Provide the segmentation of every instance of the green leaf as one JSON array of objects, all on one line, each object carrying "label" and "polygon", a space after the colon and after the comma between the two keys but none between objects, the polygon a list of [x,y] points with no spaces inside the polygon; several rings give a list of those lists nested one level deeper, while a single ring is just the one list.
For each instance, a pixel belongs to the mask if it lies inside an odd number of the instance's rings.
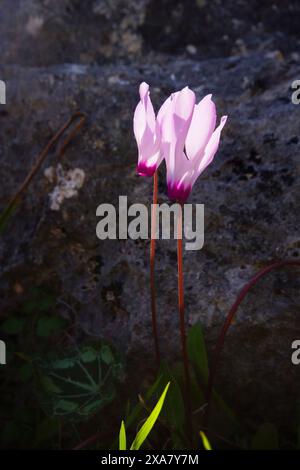
[{"label": "green leaf", "polygon": [[97,400],[96,400],[82,408],[81,413],[87,415],[92,414],[99,410],[103,405],[105,402],[105,400],[99,400],[101,399]]},{"label": "green leaf", "polygon": [[170,423],[175,425],[176,429],[180,431],[184,425],[185,417],[185,412],[184,403],[180,387],[176,380],[172,378],[172,386],[168,395],[165,406],[168,407],[167,413],[168,419]]},{"label": "green leaf", "polygon": [[58,394],[62,393],[62,390],[57,386],[55,384],[51,378],[46,376],[42,376],[41,379],[42,384],[46,392],[53,394],[53,393]]},{"label": "green leaf", "polygon": [[184,402],[180,387],[177,380],[173,374],[168,368],[165,364],[162,364],[161,369],[165,382],[171,382],[172,386],[167,395],[164,406],[163,413],[169,423],[179,431],[181,431],[184,425],[185,417],[185,409]]},{"label": "green leaf", "polygon": [[224,400],[214,389],[213,392],[213,398],[217,406],[224,414],[224,415],[228,421],[228,425],[235,427],[239,426],[238,425],[238,420],[235,413],[232,409]]},{"label": "green leaf", "polygon": [[14,317],[10,317],[1,324],[1,329],[4,333],[8,334],[15,335],[19,334],[23,329],[24,328],[25,320],[22,318]]},{"label": "green leaf", "polygon": [[100,351],[91,346],[85,346],[81,348],[76,347],[65,350],[62,357],[57,356],[57,354],[44,358],[38,357],[35,364],[43,385],[43,389],[48,393],[45,398],[45,392],[40,394],[40,400],[47,415],[51,416],[67,415],[68,420],[74,421],[81,421],[98,411],[113,400],[116,394],[115,383],[115,378],[112,372],[114,367],[105,367],[106,371],[101,376],[98,366],[102,364],[100,356]]},{"label": "green leaf", "polygon": [[55,408],[56,411],[59,410],[66,412],[70,412],[70,413],[76,410],[79,406],[79,404],[78,403],[62,399],[56,403]]},{"label": "green leaf", "polygon": [[200,431],[199,433],[202,440],[202,443],[205,450],[212,450],[211,444],[210,443],[207,437],[203,431]]},{"label": "green leaf", "polygon": [[278,432],[276,428],[273,424],[269,423],[263,423],[258,429],[252,441],[252,449],[257,450],[269,450],[278,449],[279,445]]},{"label": "green leaf", "polygon": [[52,317],[46,316],[48,317],[41,317],[38,321],[36,332],[37,336],[42,337],[47,337],[60,331],[64,328],[65,324],[65,320],[59,317]]},{"label": "green leaf", "polygon": [[207,385],[209,372],[208,361],[205,343],[201,326],[199,323],[190,328],[188,335],[187,342],[188,352],[189,358],[194,367],[196,373],[203,382]]},{"label": "green leaf", "polygon": [[119,450],[126,450],[127,448],[126,435],[126,431],[124,421],[122,420],[121,426],[119,434]]},{"label": "green leaf", "polygon": [[52,367],[55,369],[68,369],[74,367],[76,360],[72,358],[67,358],[63,359],[57,360],[53,362]]},{"label": "green leaf", "polygon": [[87,348],[80,354],[80,358],[83,363],[89,363],[93,362],[97,359],[97,355],[95,351],[91,348]]},{"label": "green leaf", "polygon": [[108,365],[113,363],[114,361],[114,357],[112,353],[110,348],[106,345],[104,345],[101,350],[101,358],[104,363]]},{"label": "green leaf", "polygon": [[[196,376],[202,383],[204,386],[208,384],[209,370],[208,359],[204,337],[201,325],[199,323],[190,328],[188,335],[187,342],[189,359],[193,365]],[[225,402],[219,394],[218,395],[214,389],[213,391],[213,397],[214,401],[219,409],[223,412],[231,427],[237,425],[237,420],[234,413],[231,409]]]},{"label": "green leaf", "polygon": [[[158,390],[161,390],[161,386],[164,379],[163,375],[162,374],[158,376],[158,377],[152,386],[147,390],[146,395],[145,397],[147,401],[151,399]],[[142,411],[142,407],[141,403],[138,403],[133,409],[126,417],[126,425],[128,429],[136,420],[139,416],[140,412]]]},{"label": "green leaf", "polygon": [[163,405],[168,389],[170,385],[170,381],[165,388],[159,400],[144,424],[138,432],[131,446],[130,450],[138,450],[146,439],[148,435],[152,429],[159,415]]}]

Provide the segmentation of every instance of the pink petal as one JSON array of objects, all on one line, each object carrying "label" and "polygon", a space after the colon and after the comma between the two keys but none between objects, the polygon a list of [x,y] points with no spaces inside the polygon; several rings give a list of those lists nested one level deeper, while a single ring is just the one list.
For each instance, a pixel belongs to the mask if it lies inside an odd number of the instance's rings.
[{"label": "pink petal", "polygon": [[174,107],[174,124],[175,132],[177,139],[175,152],[176,156],[180,159],[183,152],[185,142],[192,118],[195,105],[195,95],[193,91],[186,87],[179,93],[175,102]]},{"label": "pink petal", "polygon": [[189,163],[183,152],[184,148],[184,144],[193,113],[195,102],[195,94],[187,87],[177,93],[172,95],[166,102],[160,114],[159,121],[161,124],[161,129],[162,147],[167,167],[167,174],[168,184],[178,183],[186,170]]},{"label": "pink petal", "polygon": [[223,116],[218,127],[216,128],[211,137],[205,149],[203,159],[202,157],[200,161],[195,169],[195,172],[193,176],[192,185],[198,177],[212,161],[218,149],[219,144],[220,140],[221,132],[227,121],[227,116]]},{"label": "pink petal", "polygon": [[141,101],[145,101],[144,100],[147,96],[149,92],[149,86],[146,82],[142,82],[139,87],[139,92]]},{"label": "pink petal", "polygon": [[140,101],[136,107],[134,114],[133,125],[134,134],[138,145],[140,144],[146,127],[146,116],[144,107],[142,102]]},{"label": "pink petal", "polygon": [[156,125],[155,114],[152,103],[150,97],[149,86],[147,83],[143,82],[140,86],[139,90],[140,96],[140,98],[145,110],[147,123],[151,131],[154,132],[155,130]]},{"label": "pink petal", "polygon": [[211,94],[204,97],[195,107],[192,120],[190,125],[185,144],[186,152],[189,159],[195,159],[202,155],[209,140],[215,128],[216,122],[216,110],[215,105],[211,99]]},{"label": "pink petal", "polygon": [[173,94],[166,99],[160,108],[157,115],[157,122],[159,125],[160,126],[162,125],[162,121],[169,109],[172,105],[173,99]]},{"label": "pink petal", "polygon": [[160,137],[154,111],[150,97],[149,89],[149,85],[144,82],[140,85],[139,91],[140,95],[140,101],[135,110],[133,123],[134,133],[137,142],[139,154],[137,172],[142,175],[152,175],[162,160],[162,153],[160,150]]},{"label": "pink petal", "polygon": [[170,176],[173,174],[175,162],[175,154],[176,136],[175,132],[173,114],[174,116],[174,107],[176,99],[176,95],[171,95],[165,102],[159,112],[157,120],[160,130],[162,149],[163,154],[166,161],[167,169]]},{"label": "pink petal", "polygon": [[195,95],[193,91],[188,88],[190,87],[186,87],[179,92],[173,95],[175,99],[175,105],[174,112],[176,116],[180,119],[185,122],[190,122],[192,116],[193,110],[195,103]]},{"label": "pink petal", "polygon": [[191,163],[183,152],[181,159],[176,162],[176,171],[174,179],[170,179],[167,170],[167,177],[168,195],[171,199],[179,201],[184,203],[188,197],[192,188],[192,183],[193,167]]}]

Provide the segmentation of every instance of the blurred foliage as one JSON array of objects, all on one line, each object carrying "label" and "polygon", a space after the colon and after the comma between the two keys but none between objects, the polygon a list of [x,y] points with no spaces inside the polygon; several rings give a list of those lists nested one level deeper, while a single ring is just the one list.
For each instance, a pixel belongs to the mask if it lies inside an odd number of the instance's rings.
[{"label": "blurred foliage", "polygon": [[42,387],[42,392],[40,395],[40,400],[43,408],[49,416],[63,416],[68,418],[69,420],[80,421],[87,418],[96,413],[107,404],[113,401],[116,395],[115,382],[120,377],[121,371],[121,365],[108,345],[103,345],[97,349],[89,346],[78,348],[75,352],[71,350],[66,352],[62,357],[51,360],[36,360],[35,364],[39,373],[40,380]]},{"label": "blurred foliage", "polygon": [[[300,425],[286,437],[271,423],[240,423],[235,413],[215,389],[213,393],[213,400],[208,421],[206,415],[206,401],[205,394],[209,373],[209,362],[203,333],[200,323],[189,329],[187,341],[191,372],[191,390],[192,416],[188,415],[186,402],[183,365],[179,362],[169,365],[163,362],[156,376],[145,371],[136,391],[137,378],[132,381],[130,375],[124,380],[125,370],[119,355],[112,346],[102,341],[86,337],[77,331],[70,319],[61,317],[58,313],[55,293],[43,285],[28,292],[18,307],[3,316],[0,323],[0,337],[7,340],[7,366],[0,368],[1,390],[0,417],[2,424],[0,431],[0,448],[71,448],[76,446],[103,449],[125,447],[139,436],[138,446],[142,444],[144,449],[199,449],[199,434],[205,449],[255,449],[300,448]],[[124,418],[118,439],[114,441],[122,414]],[[163,394],[169,382],[168,394]],[[159,401],[162,394],[165,400]],[[156,410],[155,416],[150,413]],[[136,405],[137,393],[139,398]]]},{"label": "blurred foliage", "polygon": [[[84,341],[78,347],[69,330],[73,325],[56,313],[56,296],[49,290],[43,286],[29,291],[24,301],[15,311],[9,312],[0,323],[0,334],[7,342],[7,366],[0,368],[1,389],[0,419],[3,424],[0,430],[0,448],[38,448],[43,447],[60,448],[62,439],[70,443],[77,442],[80,437],[79,424],[93,418],[116,398],[116,387],[122,376],[122,367],[120,358],[110,346],[102,341]],[[63,423],[70,423],[61,437]]]},{"label": "blurred foliage", "polygon": [[[235,413],[219,394],[214,389],[212,406],[208,417],[205,413],[206,409],[205,390],[207,384],[209,372],[208,357],[201,325],[197,324],[188,331],[188,350],[191,367],[191,383],[192,417],[188,415],[185,398],[184,373],[182,364],[176,364],[171,368],[166,364],[161,365],[157,378],[151,387],[146,390],[145,397],[139,396],[139,404],[132,407],[128,404],[126,416],[121,427],[119,444],[134,438],[136,430],[140,428],[151,408],[161,395],[165,388],[167,383],[171,384],[160,414],[150,436],[144,443],[143,447],[149,449],[166,449],[170,450],[187,449],[199,449],[199,435],[205,450],[218,449],[260,449],[297,448],[297,429],[294,433],[295,440],[287,440],[285,436],[280,436],[279,431],[273,423],[240,423]],[[116,441],[111,448],[117,448]]]}]

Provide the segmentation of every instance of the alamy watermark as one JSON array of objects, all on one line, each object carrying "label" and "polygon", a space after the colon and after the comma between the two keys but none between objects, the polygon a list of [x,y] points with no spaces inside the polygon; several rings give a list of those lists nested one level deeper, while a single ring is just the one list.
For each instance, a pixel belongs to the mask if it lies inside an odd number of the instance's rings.
[{"label": "alamy watermark", "polygon": [[6,345],[4,341],[0,340],[0,365],[5,365],[6,363]]},{"label": "alamy watermark", "polygon": [[[6,363],[6,345],[4,341],[0,340],[0,365],[5,365]],[[6,104],[6,86],[4,81],[0,80],[0,104]]]},{"label": "alamy watermark", "polygon": [[6,85],[4,81],[0,80],[0,104],[6,104]]},{"label": "alamy watermark", "polygon": [[[151,205],[151,225],[149,222],[149,217],[148,208],[145,204],[137,203],[128,206],[127,196],[119,196],[119,201],[118,212],[113,204],[105,203],[101,204],[97,207],[96,214],[101,218],[96,227],[96,234],[98,238],[102,240],[109,239],[113,240],[118,239],[123,240],[129,238],[134,240],[141,239],[148,239],[151,237],[157,239],[186,238],[185,248],[187,250],[200,250],[204,244],[204,204],[184,204],[183,211],[180,204],[176,203],[170,205],[166,203],[161,204]],[[183,233],[178,233],[177,226],[178,216],[182,216],[183,224]],[[154,218],[153,213],[157,213]]]},{"label": "alamy watermark", "polygon": [[291,85],[291,88],[295,90],[292,94],[291,97],[292,103],[296,105],[298,105],[300,102],[300,80],[294,80]]},{"label": "alamy watermark", "polygon": [[291,362],[295,365],[299,365],[300,363],[300,340],[294,340],[292,343],[291,348],[295,350],[292,354],[291,357]]}]

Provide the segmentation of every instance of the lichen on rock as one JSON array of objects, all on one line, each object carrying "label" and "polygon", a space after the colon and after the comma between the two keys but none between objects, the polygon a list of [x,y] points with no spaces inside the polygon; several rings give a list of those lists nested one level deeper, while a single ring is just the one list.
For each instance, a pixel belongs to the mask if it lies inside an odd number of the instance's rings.
[{"label": "lichen on rock", "polygon": [[68,199],[74,197],[78,195],[78,190],[83,186],[85,178],[85,174],[83,170],[79,168],[64,170],[61,164],[59,163],[56,168],[52,167],[45,168],[44,175],[50,183],[56,183],[54,189],[50,192],[49,196],[50,202],[50,209],[55,211],[59,210],[64,199]]}]

